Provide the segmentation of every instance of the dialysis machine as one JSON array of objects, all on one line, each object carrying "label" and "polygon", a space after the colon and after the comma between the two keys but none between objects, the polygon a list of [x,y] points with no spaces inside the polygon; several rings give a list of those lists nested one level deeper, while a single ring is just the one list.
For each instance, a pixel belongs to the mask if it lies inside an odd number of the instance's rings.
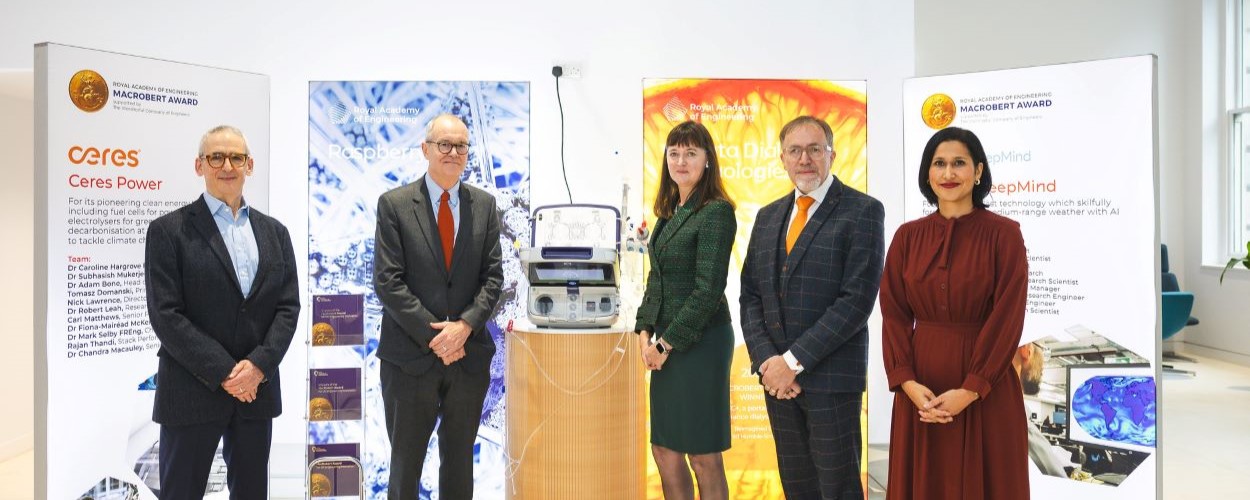
[{"label": "dialysis machine", "polygon": [[532,222],[531,247],[522,249],[520,254],[530,285],[528,292],[528,318],[535,326],[561,328],[609,327],[615,323],[620,313],[619,274],[620,214],[614,206],[571,204],[541,207],[535,210]]}]

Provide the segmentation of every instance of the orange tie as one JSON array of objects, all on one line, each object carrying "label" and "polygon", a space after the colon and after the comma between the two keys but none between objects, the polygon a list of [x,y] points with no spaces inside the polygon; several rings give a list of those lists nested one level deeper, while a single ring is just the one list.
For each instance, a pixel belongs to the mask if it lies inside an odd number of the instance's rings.
[{"label": "orange tie", "polygon": [[786,240],[786,247],[787,255],[791,251],[800,235],[805,224],[808,218],[808,211],[814,200],[811,196],[802,196],[796,199],[797,211],[789,227]]},{"label": "orange tie", "polygon": [[454,242],[454,221],[449,202],[449,193],[445,190],[439,199],[438,220],[438,227],[446,264],[447,267],[450,271],[452,258]]}]

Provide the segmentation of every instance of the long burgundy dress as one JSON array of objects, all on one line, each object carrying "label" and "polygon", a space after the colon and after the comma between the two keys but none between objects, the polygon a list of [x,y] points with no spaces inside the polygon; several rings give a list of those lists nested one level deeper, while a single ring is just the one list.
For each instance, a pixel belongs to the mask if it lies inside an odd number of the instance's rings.
[{"label": "long burgundy dress", "polygon": [[[957,219],[946,219],[937,212],[899,227],[887,255],[880,296],[883,325],[883,350],[888,383],[895,395],[892,418],[887,499],[1009,500],[1029,498],[1027,432],[1021,385],[1011,363],[1022,334],[1028,283],[1026,248],[1017,222],[979,208]],[[981,395],[948,424],[921,423],[917,409],[900,386],[908,380],[915,380],[939,395],[953,388],[965,388]]]}]

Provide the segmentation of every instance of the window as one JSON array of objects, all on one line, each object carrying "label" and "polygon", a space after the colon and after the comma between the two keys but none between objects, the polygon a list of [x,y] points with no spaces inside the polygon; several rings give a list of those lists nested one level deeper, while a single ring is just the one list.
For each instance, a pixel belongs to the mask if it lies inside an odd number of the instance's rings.
[{"label": "window", "polygon": [[1228,180],[1226,196],[1229,201],[1227,208],[1228,220],[1226,228],[1228,236],[1222,251],[1235,255],[1244,254],[1246,241],[1250,241],[1250,0],[1233,0],[1230,4],[1230,21],[1228,26],[1229,72],[1232,89],[1226,93],[1229,102],[1227,106],[1231,127],[1229,160],[1226,175]]}]

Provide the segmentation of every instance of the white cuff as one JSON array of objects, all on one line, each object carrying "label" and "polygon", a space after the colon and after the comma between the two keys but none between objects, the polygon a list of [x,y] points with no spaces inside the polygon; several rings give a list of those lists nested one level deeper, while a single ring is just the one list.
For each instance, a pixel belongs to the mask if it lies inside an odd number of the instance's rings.
[{"label": "white cuff", "polygon": [[797,360],[793,354],[788,350],[783,354],[783,358],[791,370],[792,368],[796,375],[803,372],[804,368]]}]

